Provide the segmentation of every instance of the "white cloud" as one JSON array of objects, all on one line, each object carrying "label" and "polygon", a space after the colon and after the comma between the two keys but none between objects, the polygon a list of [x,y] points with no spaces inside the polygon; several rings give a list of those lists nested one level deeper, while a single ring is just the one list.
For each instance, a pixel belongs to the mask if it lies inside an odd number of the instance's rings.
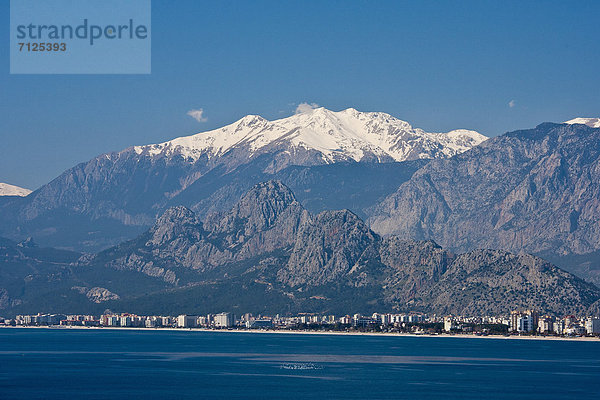
[{"label": "white cloud", "polygon": [[319,105],[315,103],[308,103],[304,102],[299,104],[298,104],[295,110],[295,114],[299,114],[303,113],[308,112],[319,107]]},{"label": "white cloud", "polygon": [[509,108],[511,108],[515,107],[515,100],[510,100],[508,104]]},{"label": "white cloud", "polygon": [[208,118],[204,117],[204,111],[201,107],[200,109],[193,109],[187,112],[187,115],[193,118],[199,122],[202,123],[207,121],[207,119]]}]

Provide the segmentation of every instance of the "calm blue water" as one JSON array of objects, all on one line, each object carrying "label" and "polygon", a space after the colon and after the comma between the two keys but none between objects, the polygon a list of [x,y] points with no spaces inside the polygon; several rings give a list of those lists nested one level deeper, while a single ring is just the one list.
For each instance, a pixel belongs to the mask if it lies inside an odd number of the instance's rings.
[{"label": "calm blue water", "polygon": [[30,329],[0,329],[0,399],[54,399],[75,398],[98,399],[200,399],[204,398],[277,399],[331,398],[376,399],[402,398],[423,399],[485,398],[492,399],[552,399],[597,398],[600,394],[600,342],[473,339],[458,338],[345,336],[154,331]]}]

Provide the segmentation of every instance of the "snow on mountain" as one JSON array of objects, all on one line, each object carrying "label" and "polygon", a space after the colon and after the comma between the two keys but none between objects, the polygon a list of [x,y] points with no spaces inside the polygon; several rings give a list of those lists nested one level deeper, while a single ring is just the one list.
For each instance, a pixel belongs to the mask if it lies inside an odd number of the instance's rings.
[{"label": "snow on mountain", "polygon": [[580,118],[575,118],[571,120],[563,122],[569,124],[583,124],[589,126],[593,128],[600,128],[600,118],[584,118],[578,117]]},{"label": "snow on mountain", "polygon": [[31,190],[12,185],[4,183],[0,183],[0,196],[26,196],[32,192]]},{"label": "snow on mountain", "polygon": [[447,133],[428,133],[388,114],[377,112],[360,112],[352,108],[337,112],[330,111],[324,108],[318,108],[313,110],[277,120],[269,121],[257,115],[248,115],[234,123],[218,129],[172,140],[164,143],[134,147],[136,154],[142,154],[170,156],[181,155],[194,161],[205,155],[209,158],[220,156],[235,148],[245,148],[252,154],[267,152],[272,148],[317,151],[325,164],[340,161],[355,161],[368,160],[380,162],[436,158],[446,158],[465,151],[482,142],[488,138],[471,130],[454,130]]}]

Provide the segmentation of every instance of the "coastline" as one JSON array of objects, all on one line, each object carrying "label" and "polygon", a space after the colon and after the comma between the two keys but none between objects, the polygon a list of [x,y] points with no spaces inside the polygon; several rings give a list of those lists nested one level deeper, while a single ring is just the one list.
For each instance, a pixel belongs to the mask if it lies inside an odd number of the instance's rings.
[{"label": "coastline", "polygon": [[600,337],[578,337],[547,336],[491,335],[459,334],[425,334],[403,333],[365,332],[318,331],[292,330],[278,330],[274,329],[270,330],[252,329],[218,329],[196,328],[173,328],[175,327],[161,328],[127,327],[96,327],[74,326],[1,326],[0,329],[36,329],[59,330],[103,330],[116,331],[179,332],[230,333],[273,334],[312,335],[343,335],[364,336],[387,337],[413,337],[424,338],[485,339],[508,340],[545,340],[579,342],[596,342],[600,343]]}]

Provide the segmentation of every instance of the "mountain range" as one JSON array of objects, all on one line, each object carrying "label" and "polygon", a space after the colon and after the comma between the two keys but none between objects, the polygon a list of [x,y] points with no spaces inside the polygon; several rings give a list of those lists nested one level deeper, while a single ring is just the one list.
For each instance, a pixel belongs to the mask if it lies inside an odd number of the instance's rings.
[{"label": "mountain range", "polygon": [[219,129],[176,139],[160,144],[133,147],[136,154],[147,154],[151,156],[180,157],[194,161],[201,159],[212,160],[219,158],[230,152],[241,153],[245,156],[237,161],[243,163],[259,154],[278,153],[270,167],[274,172],[288,165],[317,165],[345,161],[355,161],[398,162],[419,159],[444,158],[463,152],[484,141],[486,137],[474,131],[464,130],[455,130],[445,133],[428,133],[388,114],[376,112],[360,112],[352,108],[335,113],[322,107],[275,121],[269,121],[257,115],[249,115],[234,123]]},{"label": "mountain range", "polygon": [[545,123],[489,139],[473,131],[459,130],[446,133],[427,133],[385,113],[365,113],[350,109],[334,112],[322,108],[274,121],[251,115],[223,128],[152,145],[130,147],[119,152],[104,154],[70,169],[29,195],[0,195],[0,248],[4,255],[0,267],[0,308],[14,312],[39,311],[46,306],[67,311],[97,311],[105,307],[161,313],[246,307],[251,311],[276,311],[419,310],[442,313],[500,313],[511,307],[536,307],[555,313],[596,312],[598,288],[582,280],[600,285],[600,118],[576,118],[563,124]]},{"label": "mountain range", "polygon": [[[271,179],[280,179],[297,191],[302,202],[324,208],[352,208],[358,213],[391,192],[429,159],[450,157],[483,142],[487,137],[472,131],[458,130],[447,133],[427,133],[385,113],[367,113],[349,109],[337,113],[320,108],[273,122],[251,114],[223,128],[154,145],[136,146],[117,152],[102,155],[68,170],[24,199],[0,200],[0,235],[16,240],[33,235],[40,244],[62,247],[80,251],[96,251],[135,236],[151,226],[157,216],[170,206],[185,205],[201,215],[228,209],[254,184]],[[324,191],[328,191],[338,187],[337,195],[318,197]],[[363,188],[375,182],[375,189],[367,191]],[[352,166],[348,169],[340,168],[342,164]]]},{"label": "mountain range", "polygon": [[558,124],[544,123],[533,129],[512,132],[490,139],[469,151],[446,160],[434,160],[419,170],[393,193],[371,210],[370,226],[382,235],[393,234],[412,239],[432,239],[456,252],[478,248],[491,248],[534,253],[561,263],[561,258],[579,256],[569,267],[589,279],[598,282],[600,267],[597,262],[600,246],[600,130],[580,124]]},{"label": "mountain range", "polygon": [[412,241],[393,236],[383,238],[371,231],[359,217],[347,210],[324,211],[315,215],[304,209],[289,189],[279,181],[268,181],[254,186],[230,211],[211,215],[202,222],[194,212],[183,206],[169,208],[147,232],[132,240],[93,255],[84,255],[78,258],[71,252],[37,248],[30,240],[19,244],[8,241],[1,242],[0,254],[4,259],[0,306],[8,313],[40,311],[68,312],[100,312],[105,309],[143,313],[201,313],[222,310],[260,313],[314,312],[331,313],[389,311],[416,311],[470,315],[505,314],[515,308],[536,308],[552,314],[598,314],[600,305],[600,289],[534,256],[495,250],[477,250],[459,254],[448,252],[432,241]]}]

